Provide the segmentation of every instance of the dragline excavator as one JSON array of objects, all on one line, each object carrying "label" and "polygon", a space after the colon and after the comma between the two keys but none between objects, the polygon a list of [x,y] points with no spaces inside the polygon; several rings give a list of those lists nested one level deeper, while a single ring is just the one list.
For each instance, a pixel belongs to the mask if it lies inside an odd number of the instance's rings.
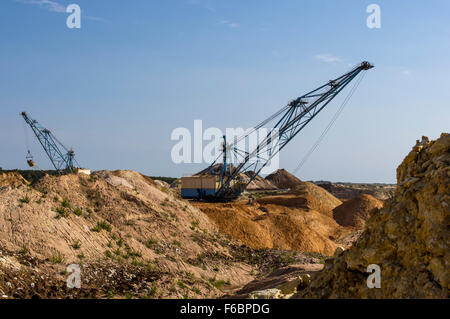
[{"label": "dragline excavator", "polygon": [[[73,149],[65,147],[53,134],[50,130],[40,125],[37,121],[30,118],[26,112],[22,112],[21,115],[25,121],[31,128],[55,169],[59,173],[79,173],[90,174],[90,170],[86,169],[82,169],[74,166],[75,161],[75,153]],[[28,165],[31,167],[37,166],[36,165],[29,149],[26,157]]]},{"label": "dragline excavator", "polygon": [[[231,143],[227,145],[225,135],[221,154],[207,169],[196,175],[181,178],[181,197],[186,198],[215,201],[227,201],[235,199],[240,195],[277,153],[281,150],[346,87],[349,83],[363,72],[375,67],[365,60],[349,72],[293,100],[270,117],[259,124],[251,130]],[[264,127],[270,123],[274,123],[267,134],[257,146],[249,150],[242,149],[239,142],[249,137],[254,131]],[[230,155],[232,156],[235,164],[231,165]],[[358,83],[363,78],[359,78]]]}]

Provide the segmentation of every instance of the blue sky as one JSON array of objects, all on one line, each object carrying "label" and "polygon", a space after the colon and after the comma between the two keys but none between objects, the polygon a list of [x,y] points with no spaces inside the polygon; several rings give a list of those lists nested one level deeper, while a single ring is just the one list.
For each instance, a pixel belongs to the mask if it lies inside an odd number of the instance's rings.
[{"label": "blue sky", "polygon": [[[170,140],[171,131],[178,126],[193,129],[194,119],[202,119],[204,127],[252,127],[294,98],[349,70],[350,65],[369,59],[377,68],[370,70],[338,120],[319,147],[297,174],[301,179],[364,182],[395,182],[395,170],[417,139],[424,135],[434,139],[449,129],[450,24],[448,20],[450,2],[445,0],[407,1],[255,0],[108,1],[104,0],[1,0],[0,8],[0,168],[26,168],[27,142],[40,168],[51,168],[50,163],[19,115],[24,110],[54,132],[67,146],[74,146],[80,165],[94,169],[132,169],[151,175],[179,176],[195,172],[206,165],[172,163],[170,153],[175,142]],[[292,172],[321,133],[340,104],[338,99],[285,148],[280,156],[281,166]],[[62,10],[70,3],[76,3],[82,8],[82,28],[76,30],[65,27],[68,14]],[[381,6],[381,29],[366,28],[366,6],[375,2]]]}]

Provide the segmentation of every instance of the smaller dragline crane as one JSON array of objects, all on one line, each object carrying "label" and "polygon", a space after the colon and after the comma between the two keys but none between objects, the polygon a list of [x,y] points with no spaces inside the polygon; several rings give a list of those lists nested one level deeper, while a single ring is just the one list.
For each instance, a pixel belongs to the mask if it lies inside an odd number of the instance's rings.
[{"label": "smaller dragline crane", "polygon": [[[31,128],[53,165],[56,170],[60,173],[64,171],[69,172],[74,172],[75,153],[72,148],[69,149],[62,144],[51,132],[50,130],[40,125],[37,121],[32,119],[28,116],[26,112],[22,112],[21,114],[25,121]],[[30,152],[28,150],[27,161],[30,166],[34,166]]]}]

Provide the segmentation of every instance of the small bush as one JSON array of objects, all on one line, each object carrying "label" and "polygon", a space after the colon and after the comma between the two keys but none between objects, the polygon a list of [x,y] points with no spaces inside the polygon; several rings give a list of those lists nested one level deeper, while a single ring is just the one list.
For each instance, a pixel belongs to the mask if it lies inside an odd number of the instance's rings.
[{"label": "small bush", "polygon": [[73,212],[76,216],[81,216],[82,214],[82,210],[79,208],[75,208]]},{"label": "small bush", "polygon": [[157,241],[152,238],[149,238],[145,244],[147,248],[151,248],[158,243]]},{"label": "small bush", "polygon": [[21,204],[22,203],[27,203],[27,205],[30,201],[30,197],[29,199],[28,193],[26,196],[20,199]]},{"label": "small bush", "polygon": [[28,248],[24,245],[23,245],[21,250],[20,251],[21,254],[26,255],[29,253],[29,252]]},{"label": "small bush", "polygon": [[54,264],[59,264],[63,262],[64,261],[64,257],[58,252],[58,253],[53,254],[49,259],[50,262]]},{"label": "small bush", "polygon": [[81,248],[81,242],[78,240],[76,241],[72,244],[72,246],[75,250],[76,248],[76,250]]},{"label": "small bush", "polygon": [[112,226],[105,221],[101,221],[103,222],[97,222],[97,223],[96,227],[92,229],[92,231],[99,232],[102,230],[107,230],[105,231],[111,232],[112,228]]},{"label": "small bush", "polygon": [[69,214],[65,209],[64,207],[59,207],[55,209],[57,214],[55,218],[58,219],[62,218],[63,217],[68,217],[68,213]]},{"label": "small bush", "polygon": [[67,198],[63,198],[62,204],[61,202],[62,207],[66,208],[70,208],[71,206],[70,202]]}]

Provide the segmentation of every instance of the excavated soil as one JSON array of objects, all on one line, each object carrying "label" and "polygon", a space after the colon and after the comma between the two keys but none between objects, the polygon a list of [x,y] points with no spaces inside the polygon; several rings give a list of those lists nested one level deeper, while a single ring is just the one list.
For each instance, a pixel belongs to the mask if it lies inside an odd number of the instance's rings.
[{"label": "excavated soil", "polygon": [[267,176],[266,176],[265,180],[270,182],[278,188],[281,189],[292,189],[301,184],[301,180],[284,169],[280,169],[275,172]]},{"label": "excavated soil", "polygon": [[0,188],[13,188],[18,187],[23,185],[27,185],[30,183],[22,177],[19,173],[15,172],[0,172]]},{"label": "excavated soil", "polygon": [[[336,206],[330,206],[329,211],[325,214],[324,205],[316,205],[324,211],[319,212],[306,205],[304,197],[292,195],[275,195],[247,201],[243,200],[231,203],[206,203],[198,202],[193,204],[213,220],[221,232],[254,248],[273,248],[306,252],[315,252],[330,256],[338,246],[334,240],[349,234],[349,230],[338,225],[331,215],[331,210]],[[312,202],[306,200],[307,204]],[[341,203],[337,200],[336,204]]]},{"label": "excavated soil", "polygon": [[369,217],[371,213],[375,213],[383,206],[383,202],[370,195],[365,194],[361,194],[356,197],[345,202],[339,206],[333,209],[333,216],[337,223],[343,226],[348,226],[355,227],[359,229],[363,229],[365,222]]},{"label": "excavated soil", "polygon": [[[165,298],[189,296],[216,297],[222,295],[222,291],[214,286],[215,281],[227,282],[229,286],[239,287],[253,279],[254,266],[241,262],[235,261],[229,247],[229,240],[218,233],[215,225],[207,216],[187,202],[177,198],[163,186],[140,174],[132,171],[100,171],[90,176],[80,175],[46,176],[32,186],[28,186],[16,175],[2,176],[3,180],[9,179],[9,185],[0,188],[0,250],[30,257],[38,261],[44,273],[53,278],[54,273],[48,273],[47,265],[58,267],[58,272],[64,271],[66,265],[73,263],[87,265],[112,263],[148,269],[164,275],[153,283],[161,283],[162,288],[156,296]],[[32,278],[34,269],[19,263],[14,255],[5,253],[0,263],[1,273],[14,275],[15,271],[28,273]],[[14,292],[9,283],[0,283],[0,292],[8,296]],[[162,285],[164,279],[170,282]],[[39,293],[46,294],[45,289]]]}]

